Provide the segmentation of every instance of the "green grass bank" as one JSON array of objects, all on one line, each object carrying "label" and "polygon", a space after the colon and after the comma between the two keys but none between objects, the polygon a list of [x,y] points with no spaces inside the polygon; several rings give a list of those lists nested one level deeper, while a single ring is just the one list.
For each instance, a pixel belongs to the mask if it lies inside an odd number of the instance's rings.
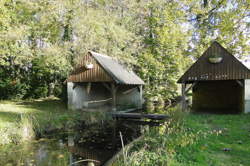
[{"label": "green grass bank", "polygon": [[125,150],[118,160],[113,166],[150,166],[154,165],[161,166],[250,166],[250,114],[225,115],[211,114],[182,113],[179,111],[172,111],[174,118],[158,128],[151,128],[140,141],[137,141],[132,147]]},{"label": "green grass bank", "polygon": [[105,115],[100,113],[89,113],[78,111],[67,110],[66,104],[60,100],[56,98],[45,99],[28,101],[0,101],[0,145],[11,143],[15,143],[16,144],[33,139],[36,137],[41,137],[47,133],[57,130],[65,131],[66,132],[72,130],[78,126],[82,125],[83,123],[87,124],[96,123],[101,119],[105,118]]}]

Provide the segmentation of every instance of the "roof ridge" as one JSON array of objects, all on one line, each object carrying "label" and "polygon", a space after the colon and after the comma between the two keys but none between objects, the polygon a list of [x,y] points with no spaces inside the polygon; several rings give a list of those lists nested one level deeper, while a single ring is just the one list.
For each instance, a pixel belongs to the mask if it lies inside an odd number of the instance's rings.
[{"label": "roof ridge", "polygon": [[100,56],[108,58],[113,59],[112,57],[107,55],[98,53],[93,51],[88,51],[89,53],[94,54],[98,56]]},{"label": "roof ridge", "polygon": [[[120,61],[119,60],[106,55],[101,54],[91,51],[89,51],[92,56],[102,67],[112,78],[116,83],[127,84],[145,84],[143,80],[136,75],[134,71],[128,69],[128,67]],[[138,82],[136,83],[128,83],[132,81],[133,82]],[[116,67],[115,68],[115,69],[112,68]]]},{"label": "roof ridge", "polygon": [[230,55],[241,65],[248,70],[250,69],[245,65],[244,65],[240,59],[235,56],[224,47],[218,42],[216,41],[214,42],[217,44],[225,51]]}]

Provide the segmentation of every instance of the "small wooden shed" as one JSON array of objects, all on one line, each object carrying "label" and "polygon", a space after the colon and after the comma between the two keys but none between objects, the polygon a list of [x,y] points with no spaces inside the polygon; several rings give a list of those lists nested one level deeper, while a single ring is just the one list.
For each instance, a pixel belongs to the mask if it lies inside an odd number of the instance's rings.
[{"label": "small wooden shed", "polygon": [[181,76],[177,83],[182,83],[182,107],[185,109],[187,105],[186,100],[186,95],[189,90],[192,90],[192,109],[198,111],[204,111],[226,113],[250,112],[250,70],[242,63],[217,42],[215,41],[191,67]]},{"label": "small wooden shed", "polygon": [[102,111],[105,110],[110,111],[133,109],[141,109],[143,100],[142,95],[142,87],[144,83],[133,71],[129,71],[126,67],[113,58],[95,52],[89,51],[82,59],[74,68],[73,71],[67,79],[68,107],[70,109],[100,110]]}]

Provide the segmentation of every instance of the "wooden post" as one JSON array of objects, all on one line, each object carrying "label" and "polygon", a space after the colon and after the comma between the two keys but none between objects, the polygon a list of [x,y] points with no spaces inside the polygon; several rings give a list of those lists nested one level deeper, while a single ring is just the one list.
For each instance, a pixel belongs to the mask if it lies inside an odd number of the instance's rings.
[{"label": "wooden post", "polygon": [[184,82],[182,85],[182,105],[181,106],[183,111],[185,111],[187,106],[186,101],[186,94],[185,93],[186,89],[186,85]]},{"label": "wooden post", "polygon": [[143,96],[142,95],[142,85],[139,86],[140,94],[140,98],[139,109],[142,109]]},{"label": "wooden post", "polygon": [[89,82],[88,84],[87,82],[86,88],[87,94],[89,94],[91,89],[91,82]]},{"label": "wooden post", "polygon": [[116,91],[117,93],[117,88],[113,82],[111,85],[112,100],[112,111],[116,111],[116,102],[117,98]]}]

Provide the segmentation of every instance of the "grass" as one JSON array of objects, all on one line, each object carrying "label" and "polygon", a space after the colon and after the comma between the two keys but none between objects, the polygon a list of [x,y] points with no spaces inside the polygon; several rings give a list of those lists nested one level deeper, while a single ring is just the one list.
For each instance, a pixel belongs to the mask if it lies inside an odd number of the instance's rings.
[{"label": "grass", "polygon": [[11,143],[19,143],[33,138],[36,136],[43,136],[46,132],[50,132],[56,130],[68,131],[80,125],[85,121],[85,124],[90,124],[98,122],[101,119],[105,119],[104,115],[100,113],[85,113],[78,111],[67,110],[66,104],[56,98],[49,98],[51,99],[46,99],[27,101],[0,101],[0,145]]},{"label": "grass", "polygon": [[[168,111],[172,116],[171,120],[166,122],[160,127],[153,128],[145,132],[143,139],[137,141],[133,147],[126,151],[126,162],[121,158],[114,164],[121,166],[125,165],[134,166],[150,166],[154,165],[161,166],[250,166],[250,114],[227,115],[183,113],[178,109]],[[42,134],[47,131],[60,130],[68,130],[85,121],[89,123],[96,123],[100,119],[105,119],[104,114],[94,114],[82,113],[78,111],[68,111],[64,103],[57,99],[47,99],[45,100],[23,101],[0,101],[0,144],[17,143],[30,139],[38,134]]]},{"label": "grass", "polygon": [[[65,106],[60,100],[53,98],[53,99],[26,101],[0,101],[0,144],[17,143],[34,138],[37,133],[42,134],[46,129],[58,128],[59,126],[54,123],[61,121],[64,114],[69,114]],[[57,124],[63,124],[61,122]],[[56,121],[51,121],[53,119]]]},{"label": "grass", "polygon": [[150,166],[154,165],[163,166],[250,166],[250,114],[227,115],[209,114],[179,113],[181,111],[174,111],[174,119],[157,128],[151,128],[145,135],[143,139],[135,144],[126,157],[127,161],[125,163],[121,157],[114,165],[125,166],[125,165],[136,166]]},{"label": "grass", "polygon": [[0,101],[0,117],[1,119],[0,124],[0,128],[6,127],[10,125],[10,124],[14,124],[16,121],[20,120],[21,117],[27,115],[35,115],[39,116],[51,113],[63,112],[67,111],[65,105],[60,102],[60,100],[56,99],[46,99],[48,100],[44,100],[24,101]]},{"label": "grass", "polygon": [[[189,159],[198,165],[199,163],[203,163],[202,165],[226,166],[230,165],[231,166],[246,166],[250,165],[250,114],[226,115],[204,114],[190,114],[186,120],[186,126],[193,129],[195,131],[199,131],[204,134],[204,138],[202,138],[195,144],[189,147],[192,150],[187,150],[186,154],[187,153],[191,152]],[[182,156],[186,155],[184,153]]]}]

